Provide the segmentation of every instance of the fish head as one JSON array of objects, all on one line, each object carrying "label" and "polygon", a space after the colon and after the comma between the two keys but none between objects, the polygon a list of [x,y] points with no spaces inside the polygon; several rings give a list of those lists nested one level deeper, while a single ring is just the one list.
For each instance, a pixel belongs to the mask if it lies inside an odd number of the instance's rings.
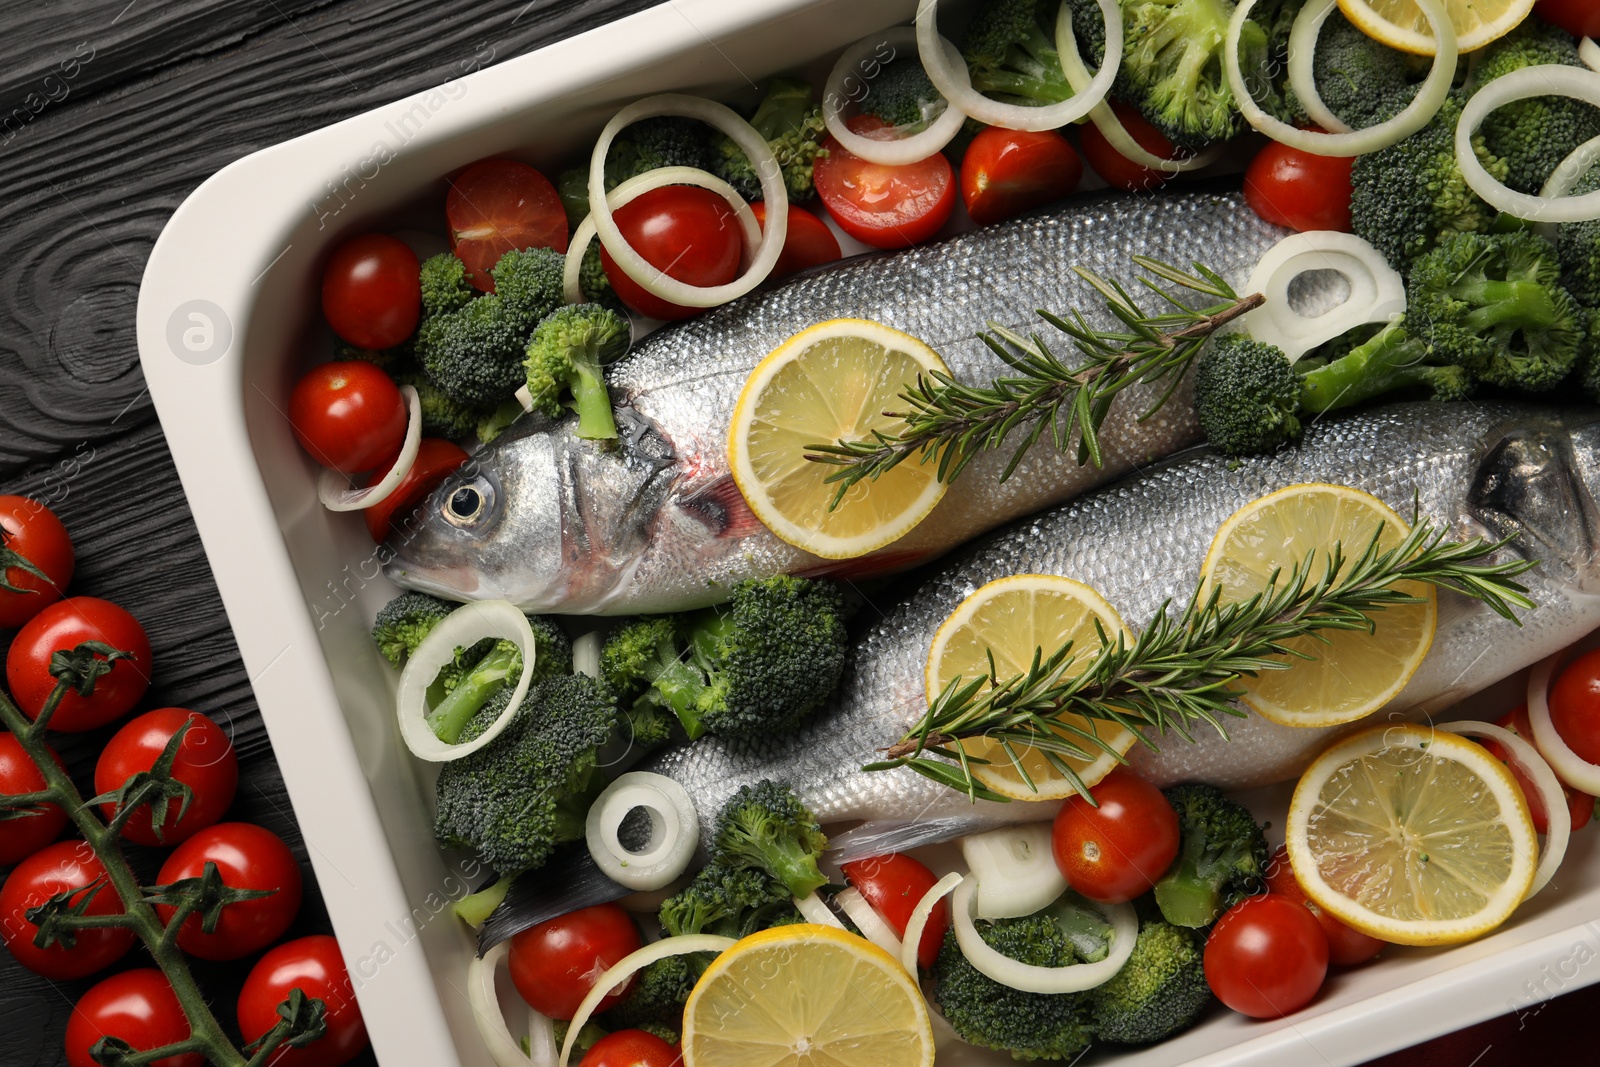
[{"label": "fish head", "polygon": [[636,417],[618,417],[622,442],[585,441],[575,435],[576,420],[526,416],[443,481],[403,530],[391,537],[385,574],[401,586],[455,600],[507,599],[526,611],[595,611],[631,572],[648,546],[650,529],[670,478],[671,454],[658,434]]}]

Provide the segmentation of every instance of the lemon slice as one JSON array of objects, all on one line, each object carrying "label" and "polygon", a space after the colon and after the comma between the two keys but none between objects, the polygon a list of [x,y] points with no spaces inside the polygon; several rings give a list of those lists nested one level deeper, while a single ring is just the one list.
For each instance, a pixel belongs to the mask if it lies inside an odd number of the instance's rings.
[{"label": "lemon slice", "polygon": [[913,978],[887,953],[861,938],[839,929],[807,923],[772,928],[742,939],[717,957],[692,990],[684,1010],[682,1049],[685,1067],[928,1067],[934,1060],[934,1043],[926,1003]]},{"label": "lemon slice", "polygon": [[[1357,720],[1380,708],[1399,693],[1427,655],[1438,619],[1435,588],[1424,583],[1401,583],[1396,587],[1422,599],[1421,603],[1394,606],[1373,614],[1375,630],[1328,630],[1285,642],[1316,659],[1291,658],[1289,669],[1264,671],[1255,678],[1240,679],[1244,702],[1270,721],[1290,726],[1323,727]],[[1264,589],[1274,569],[1281,569],[1283,582],[1297,561],[1317,553],[1311,580],[1320,579],[1327,552],[1339,542],[1348,561],[1363,551],[1381,522],[1384,526],[1379,547],[1392,548],[1404,539],[1410,528],[1390,507],[1371,495],[1344,486],[1305,484],[1288,487],[1248,504],[1229,518],[1217,532],[1201,570],[1205,586],[1220,585],[1223,602],[1243,601]]]},{"label": "lemon slice", "polygon": [[1361,932],[1387,941],[1416,945],[1452,944],[1479,936],[1500,925],[1528,894],[1537,867],[1538,845],[1527,805],[1509,770],[1485,749],[1456,735],[1410,723],[1369,728],[1332,746],[1304,773],[1294,792],[1286,827],[1287,852],[1297,880],[1315,904]]},{"label": "lemon slice", "polygon": [[[1418,55],[1435,55],[1436,41],[1427,18],[1415,0],[1337,0],[1343,14],[1365,34],[1392,48]],[[1459,51],[1464,54],[1489,44],[1517,27],[1531,13],[1535,0],[1442,0],[1457,34]]]},{"label": "lemon slice", "polygon": [[[1036,649],[1043,649],[1045,658],[1071,640],[1074,658],[1068,675],[1081,674],[1100,647],[1096,619],[1109,638],[1133,636],[1112,607],[1094,588],[1067,578],[1048,575],[1016,575],[988,583],[967,597],[940,626],[932,642],[925,670],[926,695],[931,703],[957,675],[968,681],[989,674],[988,654],[993,653],[997,678],[1003,681],[1029,670]],[[961,742],[968,754],[991,761],[972,765],[973,776],[990,789],[1010,798],[1025,800],[1061,799],[1077,792],[1072,783],[1037,747],[1018,748],[1015,763],[998,743],[978,737]],[[1065,728],[1059,736],[1090,751],[1094,758],[1086,760],[1056,753],[1091,788],[1118,764],[1116,756]],[[1125,754],[1137,738],[1118,724],[1066,714],[1059,721],[1097,735],[1115,754]]]},{"label": "lemon slice", "polygon": [[944,363],[927,345],[900,331],[863,319],[834,319],[809,328],[786,340],[755,368],[739,396],[728,435],[730,470],[753,513],[780,538],[819,557],[841,560],[867,554],[902,537],[933,510],[947,487],[936,476],[937,464],[912,456],[876,479],[862,479],[847,491],[837,508],[829,510],[838,486],[825,480],[839,468],[805,459],[808,445],[870,438],[874,430],[892,433],[903,424],[883,413],[907,408],[899,395],[930,371],[948,371]]}]

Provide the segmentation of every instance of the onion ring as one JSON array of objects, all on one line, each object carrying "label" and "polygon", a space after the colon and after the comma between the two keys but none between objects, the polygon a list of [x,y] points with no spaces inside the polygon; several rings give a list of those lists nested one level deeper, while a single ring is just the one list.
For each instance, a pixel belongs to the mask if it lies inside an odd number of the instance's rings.
[{"label": "onion ring", "polygon": [[1051,842],[1052,828],[1050,822],[1007,827],[963,838],[961,842],[962,855],[977,885],[976,913],[986,919],[1029,915],[1049,906],[1067,890],[1068,883],[1055,862]]},{"label": "onion ring", "polygon": [[902,944],[900,959],[902,965],[909,974],[916,975],[918,966],[917,955],[928,922],[935,906],[947,895],[963,883],[964,876],[959,873],[949,873],[939,880],[920,899],[909,916]]},{"label": "onion ring", "polygon": [[[507,727],[527,693],[533,672],[536,648],[533,632],[526,616],[507,600],[478,601],[462,605],[435,626],[409,656],[400,678],[396,701],[401,737],[415,757],[430,762],[446,762],[461,758],[489,744]],[[441,668],[452,662],[457,648],[468,648],[487,637],[515,642],[523,655],[522,671],[505,709],[484,733],[470,741],[454,744],[443,742],[426,723],[427,692]]]},{"label": "onion ring", "polygon": [[[823,95],[823,114],[828,131],[847,151],[868,162],[884,166],[898,166],[919,162],[942,150],[960,131],[966,115],[947,101],[944,111],[924,129],[908,137],[882,140],[864,136],[851,131],[842,117],[845,103],[844,82],[881,45],[891,45],[899,55],[899,49],[915,48],[917,42],[914,28],[902,25],[865,38],[842,53],[830,74]],[[960,61],[960,54],[947,40],[943,45],[954,57],[952,64]],[[959,68],[963,75],[966,69],[963,63]]]},{"label": "onion ring", "polygon": [[1512,760],[1532,782],[1539,793],[1546,811],[1547,833],[1532,885],[1524,899],[1531,898],[1549,883],[1563,859],[1567,849],[1571,831],[1571,820],[1560,781],[1548,763],[1533,745],[1514,733],[1496,725],[1472,720],[1441,724],[1439,729],[1462,735],[1489,739],[1503,745]]},{"label": "onion ring", "polygon": [[[1566,197],[1596,162],[1600,162],[1600,137],[1596,137],[1576,147],[1554,170],[1539,193],[1540,197],[1550,199]],[[1558,240],[1559,232],[1555,222],[1535,223],[1538,232],[1553,244]]]},{"label": "onion ring", "polygon": [[815,891],[804,897],[796,897],[793,901],[805,920],[812,924],[844,929],[844,925]]},{"label": "onion ring", "polygon": [[969,878],[957,888],[952,903],[952,920],[958,943],[964,956],[980,973],[1008,987],[1031,993],[1052,994],[1079,992],[1102,984],[1116,975],[1131,957],[1138,934],[1138,917],[1130,904],[1097,905],[1113,925],[1110,949],[1105,959],[1092,963],[1080,963],[1057,967],[1029,965],[1006,956],[989,946],[976,929],[973,914],[977,897],[977,883]]},{"label": "onion ring", "polygon": [[1527,697],[1530,724],[1535,745],[1540,753],[1566,785],[1591,795],[1600,795],[1600,766],[1584,760],[1574,752],[1555,728],[1548,704],[1548,689],[1556,671],[1566,660],[1569,650],[1556,653],[1535,666],[1529,677]]},{"label": "onion ring", "polygon": [[[586,842],[592,858],[603,873],[628,889],[647,891],[661,889],[676,879],[688,868],[698,844],[699,822],[692,801],[682,785],[662,775],[633,770],[620,775],[591,803],[586,816]],[[647,812],[651,825],[650,839],[644,851],[634,852],[623,847],[617,834],[627,815],[638,807]]]},{"label": "onion ring", "polygon": [[[590,216],[603,247],[627,276],[656,297],[685,307],[706,308],[721,305],[749,292],[768,277],[781,254],[787,234],[788,198],[779,165],[768,143],[749,123],[724,104],[684,94],[659,94],[636,102],[620,110],[602,130],[591,156],[589,176]],[[717,286],[693,286],[671,278],[655,268],[627,243],[614,219],[610,197],[606,194],[604,167],[609,146],[620,131],[638,120],[666,115],[679,116],[706,122],[728,136],[744,153],[759,177],[768,215],[764,233],[741,197],[735,206],[748,239],[753,225],[760,242],[743,274],[733,282]]]},{"label": "onion ring", "polygon": [[388,471],[373,485],[359,489],[349,488],[344,475],[337,471],[324,469],[319,476],[317,487],[319,501],[329,510],[339,512],[360,510],[380,504],[395,492],[410,472],[418,452],[422,435],[422,421],[419,396],[415,388],[409,385],[401,385],[400,390],[408,405],[408,422],[402,448]]},{"label": "onion ring", "polygon": [[1440,0],[1417,0],[1439,39],[1432,68],[1414,100],[1402,112],[1385,122],[1348,133],[1321,133],[1298,129],[1267,114],[1250,96],[1240,68],[1238,52],[1243,24],[1257,0],[1241,0],[1229,22],[1223,58],[1228,82],[1240,112],[1254,128],[1281,143],[1316,155],[1346,157],[1366,154],[1389,146],[1425,127],[1437,113],[1449,94],[1456,67],[1457,37],[1451,21]]},{"label": "onion ring", "polygon": [[[1479,197],[1498,210],[1530,222],[1580,222],[1600,218],[1600,190],[1574,197],[1565,196],[1553,199],[1516,192],[1489,174],[1473,150],[1471,139],[1488,114],[1504,105],[1538,96],[1562,95],[1600,107],[1600,71],[1549,64],[1523,68],[1498,77],[1474,93],[1463,109],[1455,134],[1456,161],[1465,181]],[[1557,169],[1558,174],[1566,164],[1565,160]]]},{"label": "onion ring", "polygon": [[1339,134],[1354,132],[1353,128],[1334,115],[1321,98],[1315,83],[1315,59],[1319,35],[1326,21],[1337,8],[1337,0],[1311,0],[1294,19],[1288,41],[1288,72],[1290,85],[1310,119],[1327,132]]},{"label": "onion ring", "polygon": [[475,958],[469,963],[467,976],[468,998],[478,1031],[497,1067],[530,1067],[530,1058],[524,1054],[518,1043],[511,1035],[499,1002],[496,986],[497,970],[509,954],[510,942],[504,941],[491,948],[485,956]]},{"label": "onion ring", "polygon": [[[992,100],[973,89],[963,64],[959,73],[947,57],[946,42],[937,31],[937,0],[922,0],[915,21],[919,55],[930,80],[953,108],[988,125],[1023,131],[1051,130],[1072,123],[1087,115],[1109,92],[1120,65],[1123,47],[1122,15],[1116,0],[1096,0],[1106,20],[1106,47],[1102,65],[1085,90],[1060,103],[1039,107],[1014,105]],[[1070,41],[1070,50],[1076,52],[1070,10],[1064,2],[1058,10],[1056,36],[1058,51],[1065,56],[1068,49],[1062,45]]]},{"label": "onion ring", "polygon": [[[1284,351],[1292,364],[1311,349],[1360,325],[1388,321],[1408,308],[1404,280],[1374,247],[1360,237],[1338,231],[1311,231],[1290,235],[1276,244],[1258,261],[1243,291],[1261,293],[1267,300],[1240,320],[1255,340],[1275,345]],[[1287,296],[1290,285],[1297,276],[1313,270],[1333,270],[1344,276],[1350,284],[1350,294],[1344,303],[1317,316],[1307,318],[1293,308]]]},{"label": "onion ring", "polygon": [[559,1048],[554,1039],[553,1020],[529,1008],[529,1053],[525,1064],[519,1067],[556,1067],[559,1055]]},{"label": "onion ring", "polygon": [[1592,69],[1600,72],[1600,45],[1591,37],[1585,37],[1579,44],[1579,59]]},{"label": "onion ring", "polygon": [[903,954],[903,943],[888,924],[868,902],[858,889],[851,887],[840,892],[834,898],[838,905],[858,928],[867,940],[899,961]]}]

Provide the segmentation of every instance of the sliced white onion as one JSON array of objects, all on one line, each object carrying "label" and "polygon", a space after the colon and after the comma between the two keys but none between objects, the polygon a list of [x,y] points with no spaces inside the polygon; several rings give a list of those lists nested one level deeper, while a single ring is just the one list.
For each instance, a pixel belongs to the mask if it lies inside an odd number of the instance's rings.
[{"label": "sliced white onion", "polygon": [[[1253,339],[1280,347],[1293,363],[1307,351],[1364,324],[1385,322],[1406,311],[1407,301],[1404,280],[1371,244],[1352,234],[1335,231],[1310,231],[1285,237],[1264,254],[1252,272],[1244,291],[1263,294],[1265,302],[1240,320]],[[1289,299],[1289,286],[1299,275],[1316,270],[1334,270],[1348,281],[1351,293],[1343,303],[1319,315],[1305,316],[1293,307]]]},{"label": "sliced white onion", "polygon": [[559,1048],[555,1041],[553,1024],[551,1018],[529,1008],[529,1054],[527,1058],[528,1067],[557,1067],[559,1056]]},{"label": "sliced white onion", "polygon": [[984,942],[974,923],[974,908],[977,894],[975,881],[969,878],[958,887],[952,901],[952,920],[958,943],[964,956],[980,973],[1008,987],[1031,993],[1054,994],[1078,992],[1098,986],[1116,976],[1131,955],[1138,935],[1138,917],[1130,904],[1096,905],[1112,924],[1112,935],[1108,955],[1101,961],[1052,967],[1025,964],[1002,954]]},{"label": "sliced white onion", "polygon": [[574,639],[572,649],[573,673],[594,677],[600,677],[600,656],[603,644],[603,636],[600,630],[589,630]]},{"label": "sliced white onion", "polygon": [[1530,674],[1527,693],[1529,719],[1535,745],[1540,753],[1566,785],[1592,795],[1600,795],[1600,765],[1589,763],[1573,751],[1555,728],[1548,705],[1548,691],[1552,679],[1569,654],[1564,651],[1551,656],[1537,665]]},{"label": "sliced white onion", "polygon": [[1066,891],[1068,884],[1055,862],[1051,842],[1052,830],[1050,822],[1009,827],[965,837],[961,843],[962,854],[977,885],[976,914],[982,918],[1018,917],[1032,914],[1050,905]]},{"label": "sliced white onion", "polygon": [[558,1061],[559,1067],[567,1067],[575,1041],[600,1002],[638,971],[659,960],[679,955],[707,952],[720,953],[735,944],[735,939],[707,934],[692,934],[665,938],[643,947],[622,958],[598,978],[572,1018]]},{"label": "sliced white onion", "polygon": [[402,448],[391,467],[379,481],[368,487],[355,489],[348,486],[345,474],[325,468],[320,474],[317,485],[318,497],[321,503],[330,510],[338,512],[361,510],[382,502],[395,492],[410,472],[418,452],[422,435],[422,421],[419,396],[415,388],[409,385],[399,387],[408,407],[408,423]]},{"label": "sliced white onion", "polygon": [[[1554,170],[1539,193],[1540,198],[1553,199],[1565,197],[1600,159],[1600,137],[1596,137],[1576,147]],[[1536,223],[1536,229],[1548,240],[1555,244],[1559,235],[1556,223],[1552,221]]]},{"label": "sliced white onion", "polygon": [[524,1054],[517,1041],[512,1037],[502,1011],[496,988],[496,978],[499,967],[509,954],[510,942],[504,941],[491,948],[486,955],[474,958],[469,965],[467,974],[468,998],[479,1033],[497,1067],[530,1067],[530,1058]]},{"label": "sliced white onion", "polygon": [[1592,37],[1586,37],[1578,44],[1579,59],[1592,69],[1600,72],[1600,46]]},{"label": "sliced white onion", "polygon": [[[1038,107],[1014,105],[990,99],[974,89],[964,63],[949,58],[960,54],[937,33],[937,0],[922,0],[915,21],[919,55],[929,78],[953,108],[987,125],[1025,131],[1052,130],[1079,120],[1104,99],[1111,87],[1122,59],[1123,41],[1122,15],[1116,0],[1097,0],[1106,21],[1106,46],[1102,65],[1085,90],[1060,103]],[[1068,6],[1062,3],[1057,14],[1056,45],[1062,56],[1078,52]]]},{"label": "sliced white onion", "polygon": [[839,892],[834,899],[867,940],[899,961],[903,954],[903,943],[888,924],[868,902],[858,889],[851,887]]},{"label": "sliced white onion", "polygon": [[804,897],[797,897],[792,900],[807,922],[817,925],[829,926],[839,929],[844,929],[844,925],[815,891]]},{"label": "sliced white onion", "polygon": [[[685,787],[663,775],[635,770],[619,776],[593,801],[586,815],[586,840],[591,856],[604,874],[627,888],[644,891],[659,889],[674,881],[688,868],[698,844],[698,817]],[[650,838],[640,852],[629,851],[619,840],[619,829],[630,812],[637,808],[645,811],[650,823]]]},{"label": "sliced white onion", "polygon": [[[860,135],[849,129],[844,117],[844,108],[850,97],[845,83],[867,60],[875,58],[878,47],[888,45],[897,51],[916,48],[916,31],[907,25],[888,29],[864,39],[848,49],[840,56],[828,78],[823,97],[823,113],[827,129],[847,151],[866,161],[883,166],[898,166],[919,162],[942,150],[961,129],[966,116],[957,108],[947,104],[943,112],[924,129],[910,136],[890,139],[877,139]],[[965,66],[953,45],[945,41],[952,65],[959,64],[964,77]]]},{"label": "sliced white onion", "polygon": [[[396,699],[400,735],[414,756],[429,762],[446,762],[461,758],[491,743],[507,726],[516,713],[529,688],[535,662],[536,644],[528,618],[507,600],[466,603],[439,622],[409,656],[400,678]],[[505,710],[484,733],[470,741],[454,744],[443,742],[427,724],[427,692],[443,666],[453,662],[457,648],[469,648],[485,639],[500,639],[514,642],[522,653],[522,671]]]},{"label": "sliced white onion", "polygon": [[1310,119],[1328,133],[1351,133],[1352,128],[1332,113],[1320,96],[1315,83],[1315,59],[1319,35],[1325,22],[1337,8],[1337,0],[1311,0],[1294,20],[1288,42],[1288,72],[1290,85]]},{"label": "sliced white onion", "polygon": [[908,919],[900,957],[900,961],[907,972],[914,975],[918,973],[918,951],[933,910],[940,900],[964,883],[964,875],[954,872],[946,875],[934,884],[917,903]]},{"label": "sliced white onion", "polygon": [[1358,156],[1385,148],[1420,130],[1436,115],[1449,93],[1455,72],[1458,49],[1456,31],[1440,0],[1417,0],[1435,32],[1438,44],[1431,71],[1411,103],[1395,117],[1376,125],[1348,133],[1324,133],[1299,129],[1267,114],[1250,96],[1239,65],[1238,52],[1243,24],[1256,0],[1242,0],[1230,19],[1223,57],[1228,83],[1242,115],[1256,129],[1279,142],[1313,154],[1342,157]]},{"label": "sliced white onion", "polygon": [[1463,109],[1455,135],[1456,161],[1466,183],[1485,201],[1498,210],[1530,222],[1577,222],[1600,218],[1600,190],[1579,196],[1552,198],[1516,192],[1488,173],[1472,148],[1471,139],[1488,115],[1508,103],[1548,95],[1566,96],[1600,107],[1600,71],[1549,64],[1523,68],[1496,78],[1475,92]]},{"label": "sliced white onion", "polygon": [[1547,829],[1538,866],[1526,899],[1535,895],[1548,884],[1565,856],[1571,832],[1571,821],[1561,783],[1547,762],[1529,742],[1510,731],[1493,724],[1470,720],[1441,724],[1439,729],[1471,737],[1479,737],[1495,741],[1504,747],[1512,761],[1532,783],[1539,793],[1546,812]]},{"label": "sliced white onion", "polygon": [[[749,292],[770,274],[783,248],[787,235],[788,197],[779,165],[767,141],[746,121],[727,106],[704,98],[678,94],[661,94],[640,100],[619,111],[603,129],[592,153],[589,176],[590,216],[602,245],[627,276],[656,297],[685,307],[706,308],[721,305]],[[745,272],[734,281],[720,286],[696,287],[669,277],[649,263],[627,243],[613,217],[613,198],[631,183],[625,181],[608,195],[605,190],[604,165],[612,141],[621,130],[639,120],[668,115],[703,121],[724,133],[743,151],[759,178],[766,207],[766,224],[764,233],[746,202],[723,183],[726,193],[698,178],[691,182],[721,193],[735,209],[748,242],[756,242]],[[647,180],[666,171],[684,171],[721,181],[693,168],[664,168],[636,177]],[[689,180],[681,176],[667,179],[653,178],[656,184],[685,184]],[[638,195],[647,187],[642,183],[629,195]]]}]

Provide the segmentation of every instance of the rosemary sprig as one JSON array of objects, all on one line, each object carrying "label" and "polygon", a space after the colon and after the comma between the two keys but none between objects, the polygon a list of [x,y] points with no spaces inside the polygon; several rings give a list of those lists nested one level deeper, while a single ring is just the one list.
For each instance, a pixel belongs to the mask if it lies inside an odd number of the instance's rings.
[{"label": "rosemary sprig", "polygon": [[[999,378],[986,386],[965,385],[944,372],[931,372],[901,395],[909,410],[885,413],[905,424],[894,432],[874,431],[871,438],[808,445],[806,459],[838,467],[826,480],[838,484],[833,506],[861,479],[876,479],[913,454],[938,463],[938,479],[949,483],[978,453],[1000,447],[1014,429],[1025,429],[1000,480],[1008,479],[1030,447],[1049,429],[1058,448],[1065,450],[1076,433],[1078,462],[1104,465],[1099,431],[1117,394],[1137,383],[1166,382],[1166,390],[1139,418],[1147,418],[1165,404],[1206,341],[1215,331],[1265,301],[1259,293],[1240,297],[1218,273],[1196,262],[1193,273],[1144,256],[1133,256],[1134,262],[1152,276],[1137,279],[1162,301],[1167,310],[1145,311],[1124,286],[1078,266],[1073,269],[1105,298],[1107,310],[1120,322],[1122,329],[1094,329],[1075,308],[1067,319],[1041,309],[1038,315],[1068,336],[1085,361],[1071,368],[1036,334],[1027,338],[994,322],[981,339],[1018,374]],[[1214,298],[1207,306],[1195,309],[1177,298],[1180,289]]]},{"label": "rosemary sprig", "polygon": [[[1155,745],[1140,731],[1171,732],[1191,740],[1190,726],[1206,722],[1226,738],[1223,717],[1244,715],[1231,702],[1242,693],[1232,687],[1241,677],[1290,667],[1295,659],[1316,658],[1288,644],[1294,639],[1331,630],[1372,630],[1372,614],[1393,606],[1419,602],[1398,584],[1417,581],[1479,599],[1503,617],[1517,621],[1514,609],[1536,606],[1515,578],[1537,564],[1531,560],[1486,561],[1509,541],[1446,541],[1444,530],[1422,520],[1393,549],[1380,549],[1381,524],[1358,557],[1345,557],[1341,544],[1301,559],[1286,575],[1276,571],[1264,590],[1248,600],[1223,604],[1220,587],[1197,588],[1180,614],[1173,616],[1168,602],[1132,643],[1099,631],[1099,644],[1080,673],[1069,674],[1076,660],[1071,643],[1051,651],[1037,650],[1027,672],[1005,680],[996,677],[992,659],[987,677],[954,679],[932,703],[919,725],[886,750],[886,760],[866,766],[872,771],[904,766],[978,799],[1004,800],[976,781],[970,768],[978,759],[968,755],[958,741],[982,736],[997,744],[1031,786],[1020,759],[1022,748],[1035,748],[1085,796],[1088,790],[1062,756],[1091,759],[1091,751],[1113,751],[1092,727],[1097,722],[1115,723],[1131,730],[1153,749]],[[1060,716],[1079,715],[1090,722],[1088,730]]]}]

